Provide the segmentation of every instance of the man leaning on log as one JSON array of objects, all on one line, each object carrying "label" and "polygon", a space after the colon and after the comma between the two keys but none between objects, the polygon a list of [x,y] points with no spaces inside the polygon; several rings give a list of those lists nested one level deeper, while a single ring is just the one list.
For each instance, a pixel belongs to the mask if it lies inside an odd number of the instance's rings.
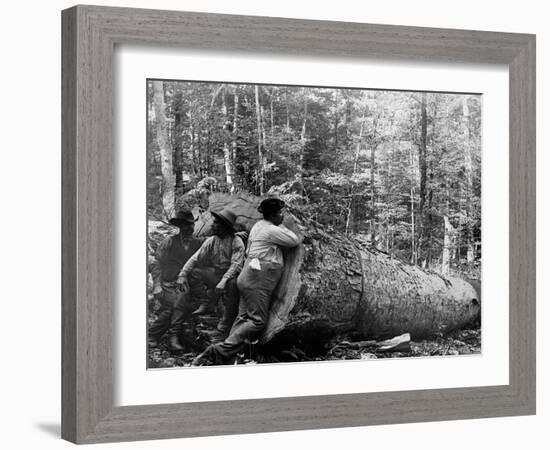
[{"label": "man leaning on log", "polygon": [[284,264],[282,248],[294,248],[301,242],[297,235],[282,224],[284,216],[283,212],[284,202],[275,198],[268,198],[261,202],[258,209],[264,218],[255,224],[252,228],[249,235],[246,261],[237,281],[240,297],[238,316],[232,326],[228,337],[223,342],[211,345],[193,361],[193,365],[214,364],[228,364],[232,363],[236,355],[241,352],[246,342],[255,340],[264,328],[267,322],[272,295],[283,272]]}]

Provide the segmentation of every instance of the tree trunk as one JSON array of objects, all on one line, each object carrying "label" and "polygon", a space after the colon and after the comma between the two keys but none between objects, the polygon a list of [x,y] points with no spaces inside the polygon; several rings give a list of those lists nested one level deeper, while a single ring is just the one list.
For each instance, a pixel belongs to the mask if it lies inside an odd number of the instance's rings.
[{"label": "tree trunk", "polygon": [[444,238],[442,255],[442,259],[441,272],[444,274],[448,274],[450,269],[450,260],[452,243],[452,239],[451,235],[453,231],[453,229],[447,216],[443,216],[444,222]]},{"label": "tree trunk", "polygon": [[348,146],[350,142],[350,131],[352,116],[352,105],[350,97],[350,93],[344,88],[341,93],[345,96],[345,101],[344,118],[343,122],[344,128],[344,138],[342,143],[344,147]]},{"label": "tree trunk", "polygon": [[370,191],[371,199],[370,222],[371,242],[374,247],[376,240],[376,221],[375,198],[376,193],[375,186],[375,157],[376,143],[372,141],[371,146],[370,171]]},{"label": "tree trunk", "polygon": [[[352,177],[357,173],[358,168],[358,164],[360,153],[361,145],[363,137],[365,119],[366,107],[361,118],[360,130],[355,152],[354,159],[354,164],[353,168]],[[355,191],[352,184],[350,192],[350,198],[347,209],[346,225],[345,230],[345,234],[349,235],[352,230],[352,227],[354,223],[353,219],[353,215],[354,197]]]},{"label": "tree trunk", "polygon": [[293,166],[291,162],[292,160],[292,155],[290,150],[292,138],[290,124],[290,118],[289,97],[288,90],[285,89],[285,98],[286,114],[285,137],[285,142],[288,150],[287,153],[287,167],[286,169],[287,177],[290,178],[294,176],[292,172]]},{"label": "tree trunk", "polygon": [[192,159],[192,172],[195,176],[199,173],[198,166],[199,166],[197,158],[197,153],[195,147],[195,133],[193,124],[191,121],[191,115],[189,115],[190,120],[190,124],[188,129],[190,144],[190,152]]},{"label": "tree trunk", "polygon": [[238,136],[238,111],[239,101],[238,88],[236,85],[234,93],[234,112],[233,119],[232,142],[232,151],[233,169],[235,169],[235,165],[237,160]]},{"label": "tree trunk", "polygon": [[304,113],[301,132],[300,141],[301,145],[300,146],[299,162],[298,173],[299,179],[301,182],[303,178],[304,164],[304,157],[306,142],[306,128],[308,112],[308,103],[307,94],[308,93],[304,92]]},{"label": "tree trunk", "polygon": [[268,147],[267,140],[265,113],[264,108],[260,106],[260,114],[262,119],[261,122],[262,141],[263,157],[263,166],[262,170],[264,174],[264,186],[268,184],[267,175],[267,171],[266,169],[268,164],[272,158],[271,152],[267,152]]},{"label": "tree trunk", "polygon": [[336,111],[334,121],[334,149],[337,150],[338,148],[338,132],[339,122],[338,111]]},{"label": "tree trunk", "polygon": [[258,85],[255,85],[255,101],[256,105],[257,127],[258,151],[258,163],[257,174],[258,172],[257,180],[259,188],[259,195],[263,197],[264,191],[264,158],[262,146],[262,136],[261,117],[259,99],[259,90]]},{"label": "tree trunk", "polygon": [[163,81],[153,81],[154,102],[156,133],[157,142],[161,156],[161,168],[163,181],[162,184],[162,199],[163,211],[167,218],[174,213],[174,196],[175,180],[173,170],[172,150],[168,143],[166,123]]},{"label": "tree trunk", "polygon": [[421,127],[419,151],[418,159],[419,159],[420,184],[419,195],[418,220],[417,219],[418,229],[417,260],[423,257],[422,253],[425,246],[424,244],[426,227],[425,213],[426,195],[427,165],[427,161],[426,157],[427,151],[427,93],[423,91],[421,99]]},{"label": "tree trunk", "polygon": [[274,89],[273,87],[270,93],[270,123],[271,121],[270,136],[271,140],[273,143],[274,133],[274,114],[273,101]]},{"label": "tree trunk", "polygon": [[[289,206],[284,223],[304,238],[303,244],[285,253],[285,270],[273,297],[269,321],[261,339],[262,342],[291,339],[320,340],[328,339],[338,333],[351,332],[367,338],[391,337],[409,332],[414,339],[441,332],[447,332],[465,325],[478,316],[480,311],[480,299],[472,285],[462,279],[442,277],[394,259],[386,254],[366,247],[342,234],[333,231],[327,232],[318,224],[303,217],[299,210]],[[208,201],[211,209],[230,207],[237,215],[237,226],[249,230],[260,217],[256,209],[260,198],[245,195],[233,196],[225,194],[213,194]],[[206,212],[199,219],[196,228],[198,234],[208,234],[212,216]]]},{"label": "tree trunk", "polygon": [[199,128],[197,134],[197,156],[199,172],[200,178],[203,178],[205,173],[204,166],[204,159],[202,149],[202,130],[199,124]]},{"label": "tree trunk", "polygon": [[286,116],[286,129],[287,139],[290,140],[290,132],[291,134],[290,127],[290,117],[289,98],[288,91],[285,90],[285,96]]},{"label": "tree trunk", "polygon": [[363,134],[366,111],[366,107],[362,115],[360,129],[358,140],[356,147],[354,158],[353,176],[357,173],[358,165]]},{"label": "tree trunk", "polygon": [[173,142],[173,158],[175,178],[175,196],[178,197],[182,194],[183,188],[184,163],[183,146],[183,115],[182,94],[181,90],[177,90],[175,94],[173,103],[174,105],[173,113],[174,117]]},{"label": "tree trunk", "polygon": [[411,231],[411,257],[410,259],[411,263],[416,264],[417,260],[416,244],[415,215],[415,207],[414,209],[415,200],[416,171],[414,161],[412,146],[411,145],[409,153],[409,162],[410,162],[412,177],[411,175],[410,196],[410,203]]},{"label": "tree trunk", "polygon": [[223,146],[224,164],[226,175],[226,183],[231,193],[235,192],[234,191],[233,172],[233,163],[229,147],[229,142],[230,138],[228,129],[230,125],[228,117],[227,105],[225,96],[223,96],[222,110],[224,123],[223,128]]},{"label": "tree trunk", "polygon": [[466,177],[466,235],[467,257],[467,261],[471,263],[474,259],[474,249],[472,223],[472,206],[473,179],[472,152],[470,142],[469,117],[468,97],[464,95],[462,102],[462,110],[463,112],[462,125],[464,144],[464,158]]}]

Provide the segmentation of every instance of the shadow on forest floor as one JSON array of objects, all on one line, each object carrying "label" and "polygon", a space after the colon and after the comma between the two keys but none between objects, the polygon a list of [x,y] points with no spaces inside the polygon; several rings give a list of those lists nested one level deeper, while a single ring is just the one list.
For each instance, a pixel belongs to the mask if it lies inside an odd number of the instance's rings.
[{"label": "shadow on forest floor", "polygon": [[[365,360],[395,358],[472,355],[481,353],[481,327],[476,327],[455,331],[445,336],[436,336],[429,339],[408,342],[403,351],[380,351],[379,343],[375,341],[359,341],[348,335],[340,335],[313,347],[297,344],[277,345],[250,345],[246,347],[244,352],[237,357],[236,364],[259,364],[285,362],[304,362],[346,360]],[[187,349],[182,352],[172,352],[164,340],[156,347],[148,349],[148,369],[158,368],[189,367],[196,356],[212,342],[208,333],[214,329],[218,319],[213,316],[203,316],[188,324],[185,333],[180,339],[181,344]]]}]

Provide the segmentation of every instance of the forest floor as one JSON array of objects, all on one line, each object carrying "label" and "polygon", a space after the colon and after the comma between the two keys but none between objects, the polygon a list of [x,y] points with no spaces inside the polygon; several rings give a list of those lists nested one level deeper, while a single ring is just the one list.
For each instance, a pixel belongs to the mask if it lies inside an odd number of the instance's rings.
[{"label": "forest floor", "polygon": [[[266,363],[343,360],[365,360],[391,358],[448,356],[481,354],[481,330],[479,326],[474,326],[466,329],[458,330],[446,335],[435,336],[429,339],[410,341],[393,351],[381,351],[380,342],[372,341],[357,341],[350,335],[340,335],[323,344],[314,354],[310,353],[298,344],[284,347],[273,348],[269,346],[250,345],[237,357],[236,364],[259,364]],[[159,368],[188,367],[196,356],[212,342],[208,333],[215,329],[218,319],[214,316],[202,316],[189,322],[186,326],[184,334],[180,337],[180,342],[187,350],[180,352],[171,351],[166,341],[161,341],[157,347],[148,349],[148,368]],[[151,323],[156,317],[155,308],[151,308],[149,320]]]}]

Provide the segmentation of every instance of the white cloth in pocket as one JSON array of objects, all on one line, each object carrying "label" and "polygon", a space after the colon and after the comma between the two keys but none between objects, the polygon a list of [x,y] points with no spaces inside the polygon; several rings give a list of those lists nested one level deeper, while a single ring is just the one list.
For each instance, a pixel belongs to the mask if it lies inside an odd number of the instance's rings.
[{"label": "white cloth in pocket", "polygon": [[254,270],[261,270],[261,267],[260,262],[258,258],[254,258],[250,261],[249,266],[250,268]]}]

